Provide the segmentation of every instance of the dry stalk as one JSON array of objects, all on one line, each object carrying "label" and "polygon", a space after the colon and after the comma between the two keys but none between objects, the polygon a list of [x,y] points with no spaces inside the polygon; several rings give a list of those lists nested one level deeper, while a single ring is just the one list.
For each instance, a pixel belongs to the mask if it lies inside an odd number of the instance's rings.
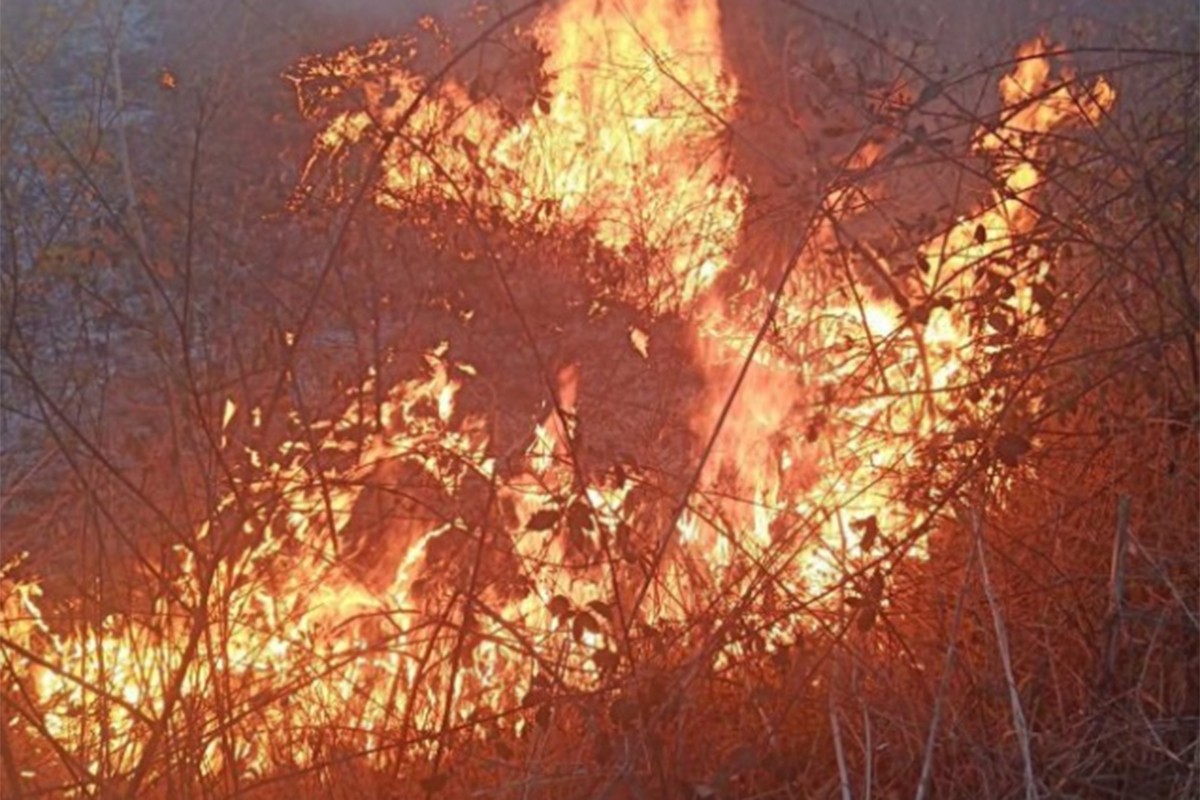
[{"label": "dry stalk", "polygon": [[1104,679],[1110,687],[1115,679],[1116,663],[1123,626],[1126,561],[1129,539],[1130,499],[1129,495],[1120,495],[1118,502],[1118,520],[1114,538],[1110,582],[1110,590],[1108,624],[1108,635],[1106,643],[1104,666]]},{"label": "dry stalk", "polygon": [[1021,752],[1024,771],[1025,800],[1036,800],[1038,796],[1037,786],[1033,768],[1029,730],[1014,675],[1007,633],[996,596],[987,570],[982,531],[982,518],[978,508],[971,511],[972,530],[983,590],[991,615],[1009,695],[1014,726]]},{"label": "dry stalk", "polygon": [[843,800],[852,800],[848,770],[841,735],[838,712],[836,706],[834,693],[832,690],[829,694],[829,714],[838,770],[840,791]]},{"label": "dry stalk", "polygon": [[916,800],[925,800],[929,795],[929,789],[932,778],[934,754],[944,701],[947,696],[957,654],[958,640],[964,616],[966,600],[970,586],[975,550],[971,549],[968,553],[968,560],[964,571],[963,582],[956,598],[952,626],[949,632],[948,641],[941,677],[934,699],[929,731],[924,752],[921,771],[916,794]]},{"label": "dry stalk", "polygon": [[874,750],[870,712],[864,700],[861,704],[862,708],[863,726],[864,773],[863,800],[871,800],[874,780]]}]

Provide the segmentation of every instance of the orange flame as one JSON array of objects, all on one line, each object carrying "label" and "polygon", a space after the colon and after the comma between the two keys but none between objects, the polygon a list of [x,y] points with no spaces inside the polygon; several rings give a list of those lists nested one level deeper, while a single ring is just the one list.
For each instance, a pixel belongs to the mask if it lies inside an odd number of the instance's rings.
[{"label": "orange flame", "polygon": [[[128,775],[148,754],[161,722],[200,737],[202,775],[256,775],[317,764],[341,748],[371,753],[418,731],[437,731],[445,707],[455,723],[482,709],[519,708],[543,660],[559,664],[567,682],[592,686],[625,657],[620,619],[636,584],[613,563],[637,558],[628,540],[639,523],[631,500],[641,475],[590,477],[582,487],[568,460],[580,373],[570,366],[558,376],[556,405],[517,465],[497,464],[483,420],[457,411],[457,392],[472,371],[451,361],[447,345],[428,355],[426,375],[392,388],[376,409],[372,376],[353,393],[340,417],[313,424],[319,454],[305,441],[286,442],[275,452],[243,451],[257,475],[221,502],[189,548],[178,548],[170,582],[142,613],[111,614],[98,624],[59,632],[41,616],[37,583],[15,580],[16,564],[0,569],[0,635],[10,676],[30,699],[15,712],[27,736],[50,735],[81,768],[85,789],[105,776]],[[689,306],[695,312],[697,355],[709,378],[710,395],[693,423],[702,436],[713,430],[735,366],[746,358],[767,300],[720,307],[707,288],[733,261],[747,192],[729,171],[722,136],[737,90],[725,72],[716,0],[682,2],[569,0],[537,18],[532,34],[546,55],[540,94],[520,120],[452,80],[438,86],[402,131],[395,127],[424,84],[404,66],[408,45],[385,43],[303,62],[293,74],[305,113],[325,120],[309,165],[340,160],[366,139],[386,148],[374,200],[394,209],[452,209],[482,224],[541,230],[585,228],[598,244],[619,254],[635,250],[652,261],[651,285],[620,290],[658,312]],[[947,300],[919,318],[895,298],[807,296],[794,284],[780,308],[779,327],[793,330],[819,302],[822,312],[801,337],[759,351],[697,495],[673,525],[674,549],[641,613],[649,620],[685,619],[692,608],[771,573],[779,589],[811,599],[882,554],[881,536],[913,528],[918,509],[900,502],[904,469],[917,463],[921,440],[954,434],[940,401],[990,354],[965,306],[978,276],[1034,224],[1041,134],[1072,121],[1098,122],[1115,98],[1103,80],[1081,95],[1050,81],[1045,43],[1023,48],[1017,70],[1000,84],[1007,110],[998,128],[979,132],[974,146],[996,156],[997,187],[981,209],[920,248],[928,269],[905,279],[909,297]],[[382,585],[365,580],[342,549],[366,488],[394,469],[411,470],[442,500],[458,501],[475,489],[493,492],[497,511],[480,524],[454,512],[383,533],[398,556]],[[1033,282],[1051,266],[1050,254],[1031,252],[1009,273],[1016,324],[1032,326]],[[512,574],[472,595],[459,582],[479,575],[461,564],[487,551],[515,559]],[[769,622],[771,636],[790,638],[804,621]],[[332,113],[325,106],[360,94],[361,107]],[[634,328],[632,343],[645,357],[649,336]],[[221,419],[224,436],[238,410],[230,400]],[[819,271],[822,248],[809,247],[803,256]],[[426,625],[439,611],[456,625]]]},{"label": "orange flame", "polygon": [[[626,290],[658,311],[689,304],[728,266],[739,230],[746,191],[728,172],[722,138],[736,98],[736,85],[726,73],[716,0],[664,4],[650,0],[619,3],[572,0],[542,14],[533,26],[533,37],[545,53],[543,86],[522,120],[516,122],[498,99],[474,99],[467,87],[449,79],[421,104],[402,132],[393,131],[424,85],[384,43],[375,43],[365,52],[304,61],[291,77],[301,89],[322,76],[334,73],[362,88],[364,108],[334,114],[318,137],[306,175],[323,159],[337,163],[352,144],[391,135],[374,197],[379,204],[398,209],[449,204],[483,222],[494,213],[525,230],[548,230],[563,225],[589,229],[596,242],[620,255],[636,245],[638,257],[653,259],[652,285]],[[323,117],[323,107],[302,102],[302,111]]]}]

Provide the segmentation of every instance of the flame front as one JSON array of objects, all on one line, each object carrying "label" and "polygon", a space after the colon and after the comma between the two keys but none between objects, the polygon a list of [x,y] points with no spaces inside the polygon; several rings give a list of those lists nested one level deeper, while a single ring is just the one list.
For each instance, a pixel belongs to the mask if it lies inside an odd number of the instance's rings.
[{"label": "flame front", "polygon": [[[305,115],[323,120],[305,180],[325,163],[338,170],[356,148],[372,145],[382,152],[370,195],[379,206],[404,212],[431,233],[444,215],[485,230],[582,231],[615,258],[637,261],[645,281],[623,280],[613,291],[656,315],[685,312],[709,390],[692,421],[700,439],[720,428],[713,454],[682,513],[671,519],[662,564],[646,556],[661,535],[633,501],[644,475],[581,475],[572,457],[579,371],[561,371],[552,413],[533,430],[524,457],[498,464],[484,420],[457,411],[457,392],[473,371],[452,361],[452,345],[429,353],[425,375],[391,388],[377,408],[372,377],[350,394],[342,416],[309,426],[319,443],[296,440],[267,453],[230,442],[255,474],[232,489],[191,544],[161,568],[168,587],[135,611],[62,632],[42,618],[36,585],[5,578],[1,632],[17,728],[30,740],[60,745],[83,791],[119,775],[164,780],[156,759],[166,747],[199,747],[202,776],[252,776],[305,768],[353,751],[384,763],[398,752],[420,751],[449,724],[535,704],[552,684],[597,687],[637,656],[633,622],[684,622],[698,609],[738,601],[740,618],[773,642],[794,640],[809,622],[764,606],[767,594],[809,604],[855,574],[859,593],[879,592],[875,577],[902,557],[924,553],[923,502],[903,499],[931,439],[972,447],[971,419],[949,417],[951,404],[990,363],[994,349],[971,302],[981,284],[1002,283],[1008,288],[1000,325],[1038,327],[1033,307],[1054,255],[1013,245],[1036,221],[1037,161],[1046,131],[1075,121],[1099,122],[1115,97],[1102,80],[1081,95],[1050,82],[1045,43],[1033,42],[1002,86],[1001,124],[976,136],[975,148],[994,157],[995,187],[983,207],[919,248],[922,267],[897,280],[893,295],[857,295],[814,276],[838,274],[826,251],[844,245],[832,220],[816,229],[781,299],[775,327],[786,332],[760,347],[727,416],[721,413],[771,299],[750,281],[734,297],[719,296],[713,281],[734,264],[748,193],[731,169],[727,138],[738,93],[723,56],[716,0],[682,2],[570,0],[540,14],[530,33],[545,55],[537,95],[519,115],[450,78],[432,87],[405,66],[408,44],[389,42],[301,63],[292,73]],[[427,488],[440,518],[387,526],[383,545],[353,541],[352,522],[368,488],[399,476]],[[825,203],[833,219],[851,216],[842,195],[831,191]],[[357,566],[355,548],[372,547],[376,576]],[[865,250],[855,257],[893,274],[881,257]],[[645,358],[648,336],[635,328],[634,345]],[[231,400],[222,419],[224,432],[239,412]],[[736,657],[740,644],[715,649],[718,659]],[[995,411],[981,398],[979,420]]]}]

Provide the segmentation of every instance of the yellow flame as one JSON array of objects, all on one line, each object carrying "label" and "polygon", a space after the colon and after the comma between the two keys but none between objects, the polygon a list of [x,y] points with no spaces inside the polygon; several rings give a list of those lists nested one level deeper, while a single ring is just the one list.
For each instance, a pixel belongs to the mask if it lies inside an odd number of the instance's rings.
[{"label": "yellow flame", "polygon": [[[563,225],[588,228],[597,242],[620,254],[636,244],[640,257],[654,259],[650,287],[637,286],[635,298],[661,311],[692,302],[729,265],[745,202],[745,189],[728,171],[722,139],[736,99],[736,85],[726,71],[716,0],[686,0],[682,2],[569,0],[542,14],[533,25],[533,35],[546,55],[543,86],[522,120],[514,121],[498,99],[473,98],[467,88],[452,80],[439,85],[388,147],[375,197],[380,204],[404,210],[429,202],[463,205],[481,220],[490,208],[526,230],[546,230]],[[323,158],[336,164],[348,148],[374,133],[382,135],[400,120],[425,83],[394,59],[376,67],[387,46],[376,44],[365,53],[343,53],[331,59],[305,61],[291,78],[300,85],[332,72],[360,82],[366,107],[333,115],[318,136],[308,172]]]},{"label": "yellow flame", "polygon": [[[535,646],[583,685],[600,678],[602,656],[619,645],[614,626],[597,619],[615,598],[604,558],[581,562],[564,542],[593,553],[618,550],[637,523],[629,503],[637,477],[595,479],[581,487],[568,463],[581,375],[573,365],[558,373],[554,410],[536,428],[522,464],[497,464],[482,420],[457,410],[460,381],[474,370],[453,363],[446,344],[427,355],[425,375],[391,388],[376,409],[373,373],[351,395],[341,416],[311,426],[319,441],[287,441],[275,451],[244,450],[256,476],[218,504],[189,547],[179,546],[150,608],[59,631],[42,617],[37,582],[13,578],[15,562],[0,569],[0,628],[10,675],[31,699],[24,732],[44,731],[94,773],[127,774],[145,754],[159,718],[198,733],[203,775],[258,774],[315,764],[335,747],[369,749],[403,727],[432,730],[451,689],[458,721],[481,709],[515,708],[529,684]],[[757,566],[786,552],[800,554],[777,573],[781,587],[807,596],[838,584],[850,564],[873,557],[867,538],[910,525],[915,511],[898,502],[902,467],[917,463],[913,442],[947,430],[937,396],[989,352],[958,305],[973,291],[973,268],[1003,252],[1037,220],[1029,200],[1039,185],[1040,134],[1072,121],[1098,122],[1115,98],[1103,80],[1082,94],[1050,82],[1045,43],[1038,40],[999,87],[1007,108],[999,126],[976,136],[976,148],[997,155],[996,189],[979,210],[920,248],[929,268],[904,287],[915,296],[946,295],[952,305],[916,322],[890,298],[785,297],[780,326],[805,319],[810,299],[825,309],[804,342],[760,351],[727,424],[702,492],[676,521],[670,558],[640,613],[649,621],[686,617],[712,587],[745,586]],[[742,317],[718,306],[704,291],[732,261],[746,196],[719,143],[737,92],[725,69],[715,0],[681,2],[568,0],[538,18],[532,33],[547,55],[542,93],[520,120],[508,119],[497,100],[472,100],[466,86],[445,82],[389,145],[375,199],[384,206],[455,205],[496,209],[509,224],[535,230],[576,225],[617,253],[636,247],[659,254],[651,282],[636,295],[658,311],[687,304],[703,307],[696,351],[711,385],[696,431],[707,434],[762,317],[761,304]],[[360,577],[340,551],[367,487],[396,465],[412,469],[443,498],[459,499],[471,484],[505,477],[497,505],[512,508],[512,519],[473,526],[453,514],[412,530],[383,588]],[[366,49],[306,61],[295,75],[306,114],[359,90],[366,108],[328,114],[313,157],[338,160],[359,141],[388,131],[424,84],[393,56],[393,45],[378,41]],[[503,549],[509,541],[527,591],[488,589],[464,634],[420,630],[421,606],[469,553]],[[837,355],[840,343],[870,340],[891,348],[887,363]],[[1029,285],[1045,268],[1015,270],[1015,311],[1028,310]],[[845,384],[866,388],[840,397],[837,418],[818,416],[821,386],[837,396]],[[722,466],[735,475],[738,493],[721,492]],[[630,342],[646,357],[647,335],[633,328]],[[221,418],[225,432],[237,409],[230,399]],[[771,633],[786,637],[794,623],[776,623]],[[226,558],[211,558],[219,543],[231,542]],[[428,668],[418,653],[435,646]]]}]

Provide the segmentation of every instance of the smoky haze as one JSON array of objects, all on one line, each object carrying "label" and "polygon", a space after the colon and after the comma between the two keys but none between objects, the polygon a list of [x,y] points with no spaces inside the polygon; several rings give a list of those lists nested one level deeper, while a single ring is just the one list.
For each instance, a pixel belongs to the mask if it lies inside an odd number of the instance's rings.
[{"label": "smoky haze", "polygon": [[469,0],[344,0],[302,0],[295,5],[303,12],[316,13],[323,17],[342,20],[344,24],[362,30],[364,36],[395,35],[403,32],[423,15],[433,15],[448,21],[471,7],[473,3]]}]

